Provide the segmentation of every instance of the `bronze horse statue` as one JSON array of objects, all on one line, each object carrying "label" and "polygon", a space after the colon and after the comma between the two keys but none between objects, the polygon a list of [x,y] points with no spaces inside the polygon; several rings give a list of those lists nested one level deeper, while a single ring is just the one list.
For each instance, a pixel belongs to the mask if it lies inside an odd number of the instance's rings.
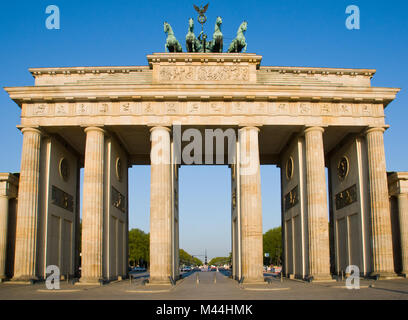
[{"label": "bronze horse statue", "polygon": [[[194,33],[194,21],[191,17],[189,20],[189,25],[188,32],[186,36],[186,48],[187,52],[202,52],[202,46],[200,42],[197,38]],[[198,38],[200,38],[203,32],[202,30]]]},{"label": "bronze horse statue", "polygon": [[215,26],[215,30],[213,34],[213,38],[212,40],[208,42],[207,48],[209,52],[218,52],[222,53],[223,51],[223,35],[221,31],[222,18],[218,16],[216,20]]},{"label": "bronze horse statue", "polygon": [[164,23],[164,31],[167,35],[167,37],[165,47],[165,52],[182,52],[182,47],[174,35],[174,33],[169,23],[165,22]]},{"label": "bronze horse statue", "polygon": [[229,53],[233,52],[238,53],[242,51],[242,52],[246,52],[247,46],[246,40],[244,34],[244,33],[247,29],[247,22],[245,21],[243,22],[242,22],[238,29],[236,38],[232,41],[229,47],[228,52]]}]

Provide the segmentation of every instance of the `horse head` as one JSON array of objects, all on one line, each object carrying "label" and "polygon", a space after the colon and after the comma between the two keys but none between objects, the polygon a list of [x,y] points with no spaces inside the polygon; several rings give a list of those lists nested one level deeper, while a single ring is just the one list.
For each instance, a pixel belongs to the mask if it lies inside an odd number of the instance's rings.
[{"label": "horse head", "polygon": [[164,31],[166,34],[169,30],[170,25],[166,22],[164,22]]},{"label": "horse head", "polygon": [[216,20],[216,24],[219,28],[220,27],[222,23],[222,19],[219,15]]},{"label": "horse head", "polygon": [[193,31],[194,27],[194,19],[193,18],[189,18],[189,30],[192,31]]},{"label": "horse head", "polygon": [[247,29],[247,22],[245,21],[243,21],[240,26],[239,29],[240,30],[243,32],[245,32]]}]

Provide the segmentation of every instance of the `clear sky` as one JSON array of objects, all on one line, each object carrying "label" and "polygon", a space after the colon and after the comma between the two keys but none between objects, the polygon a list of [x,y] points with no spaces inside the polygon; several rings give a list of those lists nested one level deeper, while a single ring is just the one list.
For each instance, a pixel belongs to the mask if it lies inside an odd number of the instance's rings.
[{"label": "clear sky", "polygon": [[[385,145],[388,171],[408,171],[407,129],[408,43],[407,1],[278,0],[258,1],[211,1],[207,14],[206,32],[211,36],[217,15],[223,17],[224,48],[228,46],[242,20],[248,20],[247,41],[249,51],[263,56],[262,65],[297,66],[375,68],[377,72],[372,81],[373,86],[397,87],[402,88],[396,99],[386,110],[386,121],[392,126],[385,134]],[[189,17],[197,17],[192,5],[205,5],[208,1],[158,1],[48,0],[24,1],[1,1],[0,18],[0,83],[1,87],[32,85],[33,79],[26,69],[33,67],[130,65],[147,65],[146,54],[164,51],[165,36],[163,32],[163,21],[169,22],[183,46]],[[180,172],[180,246],[193,254],[203,254],[206,247],[209,257],[227,255],[230,250],[230,178],[228,168],[224,166],[183,166]],[[16,126],[19,122],[20,110],[9,98],[5,91],[0,90],[0,151],[0,172],[19,172],[22,137]],[[149,189],[150,171],[147,165],[130,169],[130,227],[137,227],[149,232]],[[280,225],[280,205],[279,170],[272,166],[263,166],[261,170],[264,231]],[[61,18],[60,30],[48,30],[45,26],[46,15],[45,8],[51,4],[59,6]],[[361,18],[360,30],[348,30],[345,25],[347,5],[359,5]]]}]

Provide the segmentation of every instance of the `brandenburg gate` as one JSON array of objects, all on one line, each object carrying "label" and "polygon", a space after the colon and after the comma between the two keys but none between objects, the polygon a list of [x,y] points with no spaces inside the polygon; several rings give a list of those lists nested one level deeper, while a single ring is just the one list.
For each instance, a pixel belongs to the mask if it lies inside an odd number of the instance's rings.
[{"label": "brandenburg gate", "polygon": [[[385,159],[383,134],[387,128],[383,110],[395,97],[399,89],[370,86],[375,69],[359,69],[261,66],[261,55],[246,53],[173,53],[148,54],[146,66],[41,68],[29,69],[35,80],[34,86],[4,88],[21,109],[20,128],[23,138],[20,178],[6,177],[3,181],[16,188],[17,210],[2,200],[2,210],[10,211],[9,223],[3,212],[0,227],[4,231],[0,249],[1,272],[16,281],[44,279],[48,265],[57,265],[65,276],[76,276],[81,266],[80,283],[90,283],[125,278],[128,273],[128,203],[128,168],[135,165],[151,165],[150,224],[150,283],[168,283],[179,278],[178,199],[179,167],[190,164],[228,164],[231,170],[231,220],[233,277],[246,283],[263,281],[262,215],[260,165],[277,165],[281,171],[281,184],[284,275],[302,279],[325,280],[346,270],[348,265],[358,265],[362,276],[377,275],[384,278],[395,275],[391,212],[400,213],[401,271],[408,271],[408,228],[406,192],[400,200],[400,209],[391,210]],[[212,141],[200,150],[188,148],[190,142],[209,129],[233,133],[215,156],[212,152]],[[80,222],[80,168],[84,168],[82,226]],[[6,239],[13,242],[12,268],[7,267]],[[195,162],[186,161],[184,154],[194,158]]]}]

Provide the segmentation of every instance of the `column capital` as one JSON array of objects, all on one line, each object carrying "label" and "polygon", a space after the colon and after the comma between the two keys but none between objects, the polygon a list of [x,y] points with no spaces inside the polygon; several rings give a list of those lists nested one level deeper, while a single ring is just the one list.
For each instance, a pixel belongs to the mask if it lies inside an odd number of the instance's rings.
[{"label": "column capital", "polygon": [[386,129],[386,128],[379,126],[381,127],[368,127],[364,132],[366,135],[373,132],[379,132],[384,133]]},{"label": "column capital", "polygon": [[159,125],[155,126],[150,126],[150,130],[149,128],[150,133],[151,133],[156,130],[162,130],[166,131],[170,133],[171,131],[171,129],[167,126],[162,125]]},{"label": "column capital", "polygon": [[319,131],[323,133],[325,131],[324,127],[320,126],[307,126],[306,128],[305,126],[304,133],[307,133],[313,131]]},{"label": "column capital", "polygon": [[43,134],[39,127],[21,127],[19,128],[23,134],[26,132],[33,132],[41,135]]},{"label": "column capital", "polygon": [[255,125],[242,125],[242,126],[240,125],[238,130],[240,131],[251,130],[257,130],[255,131],[260,132],[260,130],[259,126]]},{"label": "column capital", "polygon": [[90,127],[86,127],[84,130],[85,133],[92,131],[96,131],[100,132],[104,134],[106,134],[106,131],[102,128],[104,127],[98,126],[88,126]]}]

